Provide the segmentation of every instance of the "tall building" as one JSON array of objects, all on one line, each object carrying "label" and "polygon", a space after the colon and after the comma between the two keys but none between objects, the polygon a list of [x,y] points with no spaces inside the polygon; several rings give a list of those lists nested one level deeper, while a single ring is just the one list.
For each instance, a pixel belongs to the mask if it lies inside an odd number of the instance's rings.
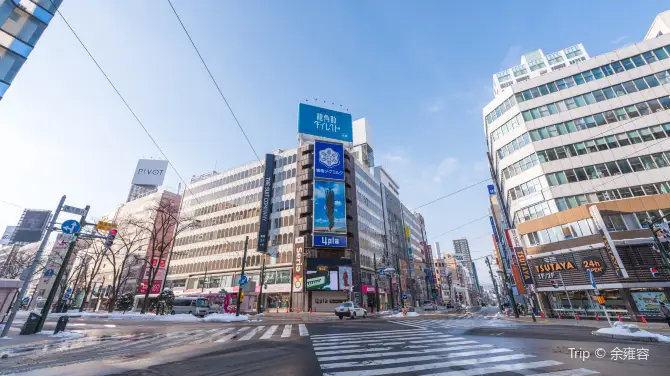
[{"label": "tall building", "polygon": [[668,11],[658,15],[645,40],[589,59],[583,47],[577,46],[585,60],[577,61],[558,70],[552,69],[522,81],[516,80],[502,90],[494,78],[495,98],[483,109],[483,119],[497,203],[501,212],[497,242],[506,259],[512,253],[512,271],[517,286],[533,285],[544,311],[560,312],[571,309],[564,292],[556,293],[551,281],[563,280],[572,301],[582,301],[593,314],[599,307],[590,297],[586,268],[594,274],[601,295],[605,296],[607,310],[625,310],[630,318],[651,312],[670,295],[670,275],[665,271],[652,275],[650,269],[664,264],[659,252],[653,250],[654,242],[648,223],[661,221],[662,216],[670,213],[670,147],[667,141],[670,136],[670,36],[667,31]]},{"label": "tall building", "polygon": [[463,238],[464,239],[457,239],[453,240],[454,252],[454,257],[458,264],[462,264],[467,270],[471,271],[472,260],[467,239]]},{"label": "tall building", "polygon": [[42,0],[22,1],[0,0],[0,100],[3,97],[22,66],[32,51],[44,31],[54,16],[63,0]]}]

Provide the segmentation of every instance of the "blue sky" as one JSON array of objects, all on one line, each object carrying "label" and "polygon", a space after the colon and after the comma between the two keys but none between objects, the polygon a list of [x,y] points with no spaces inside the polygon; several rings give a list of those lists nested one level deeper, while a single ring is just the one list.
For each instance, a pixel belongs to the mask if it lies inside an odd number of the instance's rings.
[{"label": "blue sky", "polygon": [[[412,2],[386,1],[268,1],[250,2],[174,0],[175,5],[258,153],[295,146],[298,102],[316,98],[337,109],[348,109],[355,119],[366,116],[373,127],[372,141],[378,164],[384,164],[398,182],[403,201],[411,208],[487,177],[481,108],[492,99],[491,74],[518,63],[521,54],[540,47],[547,53],[582,42],[592,57],[642,39],[656,14],[668,8],[666,1],[622,2],[517,2],[482,10],[482,3],[434,1]],[[56,16],[0,104],[0,156],[3,160],[0,199],[31,208],[53,208],[62,194],[67,193],[71,205],[91,204],[93,216],[99,216],[125,200],[137,158],[161,156],[95,67],[61,19]],[[217,167],[221,170],[253,161],[254,156],[196,56],[166,1],[101,1],[65,0],[61,10],[185,179]],[[435,236],[488,213],[487,188],[483,185],[421,209],[427,219],[429,242],[441,241],[443,252],[452,250],[451,239],[465,235],[472,240],[473,257],[482,256],[492,248],[488,221],[483,220],[440,237]],[[0,202],[0,229],[17,221],[22,209]],[[166,184],[175,189],[179,181],[176,172],[169,171]],[[487,280],[483,262],[477,262],[480,279]]]}]

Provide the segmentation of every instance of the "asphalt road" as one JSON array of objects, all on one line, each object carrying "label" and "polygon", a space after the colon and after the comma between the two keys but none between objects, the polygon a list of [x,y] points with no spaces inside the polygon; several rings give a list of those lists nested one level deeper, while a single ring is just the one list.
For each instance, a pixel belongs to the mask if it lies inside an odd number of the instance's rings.
[{"label": "asphalt road", "polygon": [[[84,330],[90,337],[26,353],[14,354],[0,361],[0,374],[47,375],[122,375],[127,376],[150,375],[199,376],[212,375],[363,376],[386,375],[516,375],[573,376],[597,374],[608,375],[667,375],[670,368],[670,345],[620,341],[592,336],[589,328],[583,327],[520,324],[503,320],[475,318],[453,319],[421,318],[389,320],[383,319],[339,320],[309,323],[280,320],[251,323],[220,324],[128,323],[112,330],[100,329]],[[602,349],[606,356],[601,359],[596,359],[596,349]],[[616,348],[636,359],[622,359]],[[619,354],[617,361],[610,358],[614,353]]]}]

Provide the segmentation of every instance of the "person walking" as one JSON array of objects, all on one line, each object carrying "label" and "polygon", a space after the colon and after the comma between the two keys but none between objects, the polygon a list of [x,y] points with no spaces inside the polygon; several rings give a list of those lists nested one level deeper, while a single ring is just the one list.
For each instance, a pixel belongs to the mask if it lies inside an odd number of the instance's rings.
[{"label": "person walking", "polygon": [[669,307],[666,307],[665,303],[660,303],[659,311],[665,316],[666,322],[667,320],[669,327],[670,325],[670,309],[667,308]]}]

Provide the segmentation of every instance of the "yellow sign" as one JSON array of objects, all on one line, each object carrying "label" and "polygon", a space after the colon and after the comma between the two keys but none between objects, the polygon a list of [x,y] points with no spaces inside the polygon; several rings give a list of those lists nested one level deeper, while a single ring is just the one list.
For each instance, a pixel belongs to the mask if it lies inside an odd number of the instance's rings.
[{"label": "yellow sign", "polygon": [[97,229],[101,231],[108,231],[117,227],[117,224],[109,222],[101,221],[99,221],[96,226],[96,230]]},{"label": "yellow sign", "polygon": [[564,261],[566,262],[561,262],[541,264],[535,266],[537,273],[545,273],[564,270],[570,270],[576,268],[574,264],[570,261]]},{"label": "yellow sign", "polygon": [[405,227],[406,237],[408,239],[410,239],[410,227],[408,226]]},{"label": "yellow sign", "polygon": [[601,305],[606,303],[606,300],[604,296],[597,296],[597,300],[600,305],[601,303]]}]

